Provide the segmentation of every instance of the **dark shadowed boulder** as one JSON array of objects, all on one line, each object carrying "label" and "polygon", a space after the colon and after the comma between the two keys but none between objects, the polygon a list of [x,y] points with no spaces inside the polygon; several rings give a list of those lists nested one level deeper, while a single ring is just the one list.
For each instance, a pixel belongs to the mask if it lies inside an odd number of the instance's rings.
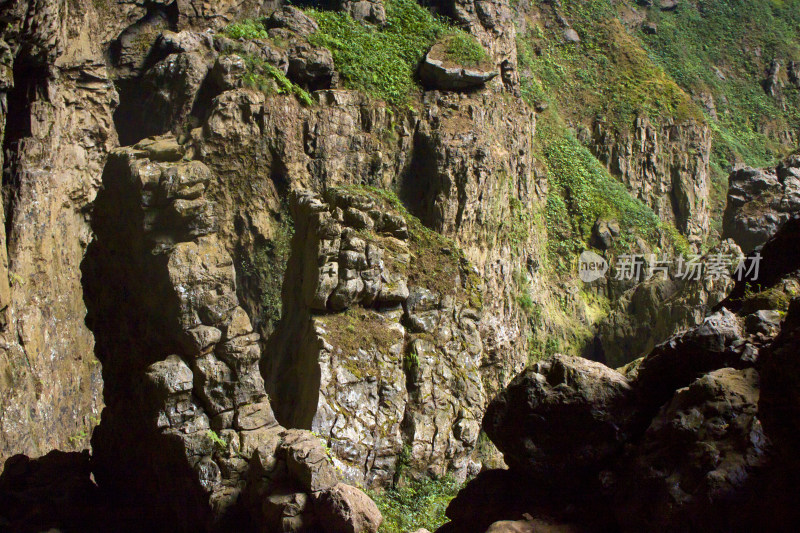
[{"label": "dark shadowed boulder", "polygon": [[489,405],[483,422],[485,431],[504,455],[505,461],[511,468],[531,474],[549,483],[568,484],[572,475],[593,469],[618,452],[628,436],[627,427],[632,417],[630,383],[623,375],[601,364],[577,357],[558,354],[551,358],[531,366],[513,380]]},{"label": "dark shadowed boulder", "polygon": [[739,531],[740,508],[753,500],[757,475],[767,462],[768,443],[756,414],[759,395],[759,379],[756,370],[724,368],[710,373],[679,390],[652,422],[641,442],[621,461],[622,467],[617,475],[605,475],[606,483],[615,492],[616,512],[624,531]]},{"label": "dark shadowed boulder", "polygon": [[726,309],[706,318],[700,325],[672,337],[658,346],[642,360],[637,371],[637,377],[634,383],[638,398],[645,412],[653,413],[673,396],[674,391],[688,385],[697,378],[710,371],[728,366],[740,365],[740,355],[734,348],[733,343],[743,337],[743,329],[740,318]]}]

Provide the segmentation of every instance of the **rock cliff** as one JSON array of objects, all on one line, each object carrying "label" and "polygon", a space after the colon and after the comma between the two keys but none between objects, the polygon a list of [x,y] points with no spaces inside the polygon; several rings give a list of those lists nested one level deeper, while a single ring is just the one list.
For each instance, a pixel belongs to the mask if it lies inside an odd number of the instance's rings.
[{"label": "rock cliff", "polygon": [[[724,515],[776,469],[792,442],[779,423],[793,414],[774,399],[792,385],[774,366],[788,366],[797,280],[793,255],[780,253],[796,232],[798,158],[733,169],[723,218],[718,196],[725,166],[748,155],[755,135],[776,155],[789,153],[797,78],[796,60],[760,58],[769,71],[759,94],[783,109],[775,125],[730,129],[741,102],[700,95],[696,83],[674,73],[670,44],[652,40],[695,4],[492,0],[372,0],[324,2],[157,0],[27,0],[0,3],[0,120],[2,183],[0,246],[0,461],[0,529],[39,531],[54,528],[201,531],[377,531],[383,518],[370,496],[434,479],[473,480],[451,507],[449,530],[486,530],[495,520],[580,522],[595,512],[601,527],[675,529],[736,524]],[[618,259],[632,254],[741,255],[755,250],[764,255],[763,287],[744,286],[728,272],[712,280],[683,281],[674,276],[616,278]],[[578,277],[577,257],[589,249],[611,266],[607,275],[587,283]],[[507,495],[508,483],[520,483],[519,495]],[[776,55],[791,49],[776,36]],[[679,463],[687,455],[697,459],[689,469]]]}]

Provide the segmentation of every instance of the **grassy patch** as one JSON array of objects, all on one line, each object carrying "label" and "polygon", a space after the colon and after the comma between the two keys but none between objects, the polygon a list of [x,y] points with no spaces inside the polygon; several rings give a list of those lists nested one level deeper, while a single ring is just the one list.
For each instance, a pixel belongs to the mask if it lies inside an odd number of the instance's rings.
[{"label": "grassy patch", "polygon": [[[352,307],[343,312],[324,316],[318,319],[324,323],[325,328],[328,332],[328,340],[336,349],[341,349],[347,360],[353,359],[360,348],[368,351],[371,347],[382,353],[388,353],[389,348],[401,339],[398,332],[387,327],[387,322],[376,312],[358,307]],[[354,368],[347,368],[360,378],[366,369],[354,364]]]},{"label": "grassy patch", "polygon": [[446,507],[456,495],[461,488],[460,484],[449,478],[445,478],[437,480],[429,479],[417,481],[410,481],[402,487],[397,487],[378,492],[374,490],[368,494],[374,500],[384,517],[384,521],[379,530],[380,533],[408,533],[424,527],[433,532],[449,520],[445,516]]},{"label": "grassy patch", "polygon": [[522,90],[528,99],[557,103],[565,117],[581,120],[599,115],[612,124],[627,130],[639,114],[655,117],[670,116],[680,120],[692,119],[702,121],[703,115],[683,91],[628,33],[616,17],[616,12],[608,0],[563,0],[561,11],[570,18],[573,27],[581,36],[581,43],[564,43],[560,24],[548,28],[532,25],[525,34],[518,37],[519,64],[524,77],[530,78]]},{"label": "grassy patch", "polygon": [[546,205],[545,219],[548,236],[548,259],[557,271],[564,273],[570,270],[573,258],[587,247],[594,223],[600,218],[615,218],[625,230],[615,245],[621,250],[629,249],[635,242],[637,236],[651,243],[658,242],[660,236],[666,233],[676,250],[686,251],[689,246],[675,228],[662,222],[648,206],[630,194],[622,183],[616,180],[598,160],[575,137],[553,114],[539,121],[537,132],[538,148],[547,167],[550,187]]},{"label": "grassy patch", "polygon": [[332,51],[335,63],[347,87],[361,91],[396,105],[407,105],[410,97],[419,88],[414,75],[419,63],[433,43],[441,37],[448,36],[446,51],[454,60],[481,61],[486,54],[475,39],[462,31],[457,30],[413,0],[387,0],[385,4],[387,23],[383,28],[356,21],[347,13],[309,9],[305,11],[319,23],[319,31],[310,37],[312,44],[325,47]]},{"label": "grassy patch", "polygon": [[476,67],[487,62],[489,57],[486,51],[480,43],[471,35],[461,30],[457,30],[443,39],[443,50],[445,59],[465,67]]},{"label": "grassy patch", "polygon": [[230,25],[225,28],[224,33],[229,37],[233,39],[246,39],[250,40],[255,39],[269,39],[268,33],[263,23],[263,20],[246,19]]},{"label": "grassy patch", "polygon": [[299,86],[291,82],[282,71],[260,58],[250,55],[243,55],[246,65],[246,71],[243,78],[244,85],[261,91],[268,95],[276,93],[296,96],[303,104],[310,106],[314,104],[314,101],[308,92]]}]

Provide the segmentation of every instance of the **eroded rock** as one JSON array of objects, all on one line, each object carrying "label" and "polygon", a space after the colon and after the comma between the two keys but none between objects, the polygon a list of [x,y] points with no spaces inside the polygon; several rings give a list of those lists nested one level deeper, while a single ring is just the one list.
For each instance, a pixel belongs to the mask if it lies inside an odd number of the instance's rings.
[{"label": "eroded rock", "polygon": [[760,422],[756,417],[759,394],[758,373],[753,369],[739,370],[724,368],[710,373],[679,390],[653,421],[641,442],[624,462],[623,471],[615,482],[619,487],[616,496],[617,514],[623,527],[629,530],[651,530],[674,531],[697,528],[705,530],[738,530],[739,509],[753,498],[754,478],[767,461],[768,444]]},{"label": "eroded rock", "polygon": [[627,427],[632,415],[632,387],[624,376],[600,364],[576,357],[558,354],[551,358],[535,364],[516,377],[502,393],[489,404],[483,423],[485,431],[503,453],[505,460],[512,469],[528,473],[545,481],[552,477],[560,484],[569,484],[569,476],[599,467],[619,451],[629,435]]}]

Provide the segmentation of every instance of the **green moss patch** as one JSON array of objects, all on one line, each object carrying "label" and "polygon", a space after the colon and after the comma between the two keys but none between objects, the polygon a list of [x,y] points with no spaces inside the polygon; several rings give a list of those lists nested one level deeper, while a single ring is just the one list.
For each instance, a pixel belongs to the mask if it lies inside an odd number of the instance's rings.
[{"label": "green moss patch", "polygon": [[[394,192],[372,187],[351,186],[346,189],[367,194],[380,203],[385,209],[396,212],[405,218],[408,226],[409,236],[408,245],[411,258],[406,270],[409,285],[414,285],[426,288],[443,296],[452,294],[459,300],[467,302],[472,308],[480,310],[482,306],[481,282],[479,277],[471,268],[463,253],[454,241],[424,226],[420,220],[408,212]],[[382,246],[391,249],[391,239],[379,240]],[[399,271],[396,265],[389,267]],[[461,284],[457,285],[456,280],[460,280]],[[378,239],[367,236],[371,240]]]},{"label": "green moss patch", "polygon": [[[373,349],[386,354],[391,346],[401,340],[400,334],[396,331],[387,327],[388,323],[379,313],[358,307],[352,307],[341,313],[323,316],[318,318],[328,332],[327,341],[336,348],[342,351],[345,361],[355,361],[355,356],[359,349],[367,350]],[[365,369],[356,364],[352,368],[347,367],[355,376],[362,377]]]}]

